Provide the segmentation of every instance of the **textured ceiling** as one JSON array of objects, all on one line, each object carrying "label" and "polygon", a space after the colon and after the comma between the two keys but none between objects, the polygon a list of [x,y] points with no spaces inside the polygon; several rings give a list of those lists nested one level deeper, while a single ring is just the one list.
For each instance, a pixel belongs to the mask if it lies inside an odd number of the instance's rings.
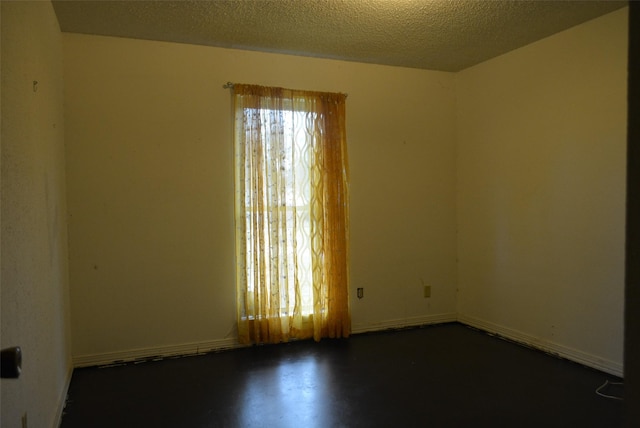
[{"label": "textured ceiling", "polygon": [[627,1],[500,1],[452,0],[223,0],[201,1],[57,1],[53,3],[62,31],[174,42],[271,52],[445,71],[457,71],[625,6]]}]

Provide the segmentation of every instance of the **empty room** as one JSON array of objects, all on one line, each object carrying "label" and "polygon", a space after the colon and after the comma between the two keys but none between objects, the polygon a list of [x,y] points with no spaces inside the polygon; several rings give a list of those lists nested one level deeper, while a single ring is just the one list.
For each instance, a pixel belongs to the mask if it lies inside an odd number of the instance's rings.
[{"label": "empty room", "polygon": [[625,246],[626,242],[629,12],[627,2],[232,0],[216,1],[2,1],[1,346],[2,350],[1,419],[2,427],[253,426],[623,426],[629,391],[625,340]]}]

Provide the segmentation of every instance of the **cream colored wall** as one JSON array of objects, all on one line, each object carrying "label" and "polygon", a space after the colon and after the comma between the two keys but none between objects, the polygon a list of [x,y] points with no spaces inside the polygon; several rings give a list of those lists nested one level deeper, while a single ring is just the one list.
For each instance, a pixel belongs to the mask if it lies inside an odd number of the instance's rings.
[{"label": "cream colored wall", "polygon": [[[437,319],[455,319],[455,103],[453,74],[188,45],[82,35],[64,34],[65,102],[73,343],[73,355],[80,364],[120,355],[124,357],[183,344],[225,345],[234,340],[235,306],[232,143],[230,93],[221,86],[228,81],[348,93],[347,107],[348,146],[351,170],[351,286],[353,329],[357,331],[425,322]],[[432,299],[422,298],[422,283],[432,285]],[[364,287],[365,299],[355,298],[356,287]]]},{"label": "cream colored wall", "polygon": [[[65,182],[64,170],[63,77],[61,35],[53,8],[49,2],[2,2],[1,6],[2,32],[2,79],[1,96],[2,100],[1,249],[1,347],[21,346],[23,353],[23,372],[19,379],[1,379],[1,427],[21,427],[24,414],[30,427],[51,427],[58,426],[71,372],[71,358],[69,322]],[[37,92],[33,90],[33,80],[38,81]]]},{"label": "cream colored wall", "polygon": [[[77,364],[174,350],[178,352],[233,344],[234,298],[233,176],[229,93],[220,87],[227,81],[348,92],[347,119],[351,173],[351,275],[353,327],[355,332],[456,318],[457,309],[462,320],[615,372],[621,372],[622,344],[626,33],[626,8],[456,74],[176,44],[69,34],[64,35],[66,141],[74,354]],[[432,299],[422,299],[422,284],[433,286]],[[355,288],[365,287],[365,299],[355,299]]]},{"label": "cream colored wall", "polygon": [[458,73],[457,88],[459,260],[458,308],[462,319],[571,356],[578,360],[585,359],[621,374],[623,338],[626,112],[627,8],[618,11]]}]

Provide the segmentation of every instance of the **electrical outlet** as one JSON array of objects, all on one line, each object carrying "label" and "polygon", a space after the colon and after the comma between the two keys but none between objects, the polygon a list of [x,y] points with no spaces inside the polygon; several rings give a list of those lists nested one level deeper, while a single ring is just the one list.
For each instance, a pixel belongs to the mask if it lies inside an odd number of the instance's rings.
[{"label": "electrical outlet", "polygon": [[364,295],[363,288],[357,288],[357,297],[360,299],[364,297]]},{"label": "electrical outlet", "polygon": [[427,285],[425,285],[424,288],[424,298],[430,298],[431,296],[431,286]]}]

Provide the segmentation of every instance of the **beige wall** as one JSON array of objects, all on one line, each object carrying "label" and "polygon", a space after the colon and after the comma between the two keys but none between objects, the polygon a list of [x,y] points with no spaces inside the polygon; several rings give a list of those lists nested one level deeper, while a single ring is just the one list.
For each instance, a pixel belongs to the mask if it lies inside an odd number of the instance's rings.
[{"label": "beige wall", "polygon": [[[1,252],[1,347],[21,346],[23,353],[23,372],[19,379],[1,379],[1,427],[19,427],[24,414],[30,427],[52,427],[58,424],[71,372],[70,343],[68,321],[68,280],[64,162],[63,87],[61,34],[50,2],[1,2],[2,31],[2,97]],[[37,92],[33,90],[33,80],[38,81]]]},{"label": "beige wall", "polygon": [[[186,344],[225,345],[234,340],[235,306],[232,143],[230,93],[221,86],[228,81],[348,93],[347,107],[348,146],[351,170],[351,287],[353,328],[357,331],[455,318],[455,108],[454,74],[196,46],[95,36],[64,34],[64,44],[69,241],[74,356],[79,364],[99,360],[101,355],[124,357]],[[432,285],[432,299],[422,298],[422,283]],[[355,288],[364,287],[365,299],[356,299]]]},{"label": "beige wall", "polygon": [[459,311],[464,320],[517,337],[571,356],[575,359],[589,359],[621,374],[623,337],[626,114],[627,12],[626,8],[461,72],[456,76],[457,86],[459,261]]},{"label": "beige wall", "polygon": [[[450,319],[458,309],[462,320],[582,359],[612,371],[622,367],[623,261],[627,10],[622,10],[456,74],[443,73],[182,45],[64,34],[65,107],[63,112],[62,39],[49,2],[2,2],[1,264],[2,348],[19,344],[25,352],[21,379],[1,381],[1,426],[18,426],[25,413],[30,426],[56,426],[70,374],[64,136],[66,140],[74,357],[132,354],[132,350],[167,349],[180,344],[224,344],[233,341],[234,283],[231,146],[229,93],[220,88],[226,80],[350,93],[347,109],[352,201],[352,312],[355,331]],[[433,286],[432,299],[422,299],[422,283]],[[355,299],[356,287],[365,287],[365,299]],[[456,213],[459,230],[456,248]]]},{"label": "beige wall", "polygon": [[[66,142],[74,355],[77,364],[163,352],[180,352],[234,344],[235,297],[233,215],[233,185],[230,98],[222,83],[231,81],[348,93],[347,120],[351,174],[351,293],[354,332],[443,320],[459,319],[615,373],[622,371],[623,242],[626,103],[626,8],[455,74],[148,41],[64,34]],[[432,299],[422,299],[422,284],[433,286]],[[365,299],[355,299],[355,288],[365,287]]]}]

